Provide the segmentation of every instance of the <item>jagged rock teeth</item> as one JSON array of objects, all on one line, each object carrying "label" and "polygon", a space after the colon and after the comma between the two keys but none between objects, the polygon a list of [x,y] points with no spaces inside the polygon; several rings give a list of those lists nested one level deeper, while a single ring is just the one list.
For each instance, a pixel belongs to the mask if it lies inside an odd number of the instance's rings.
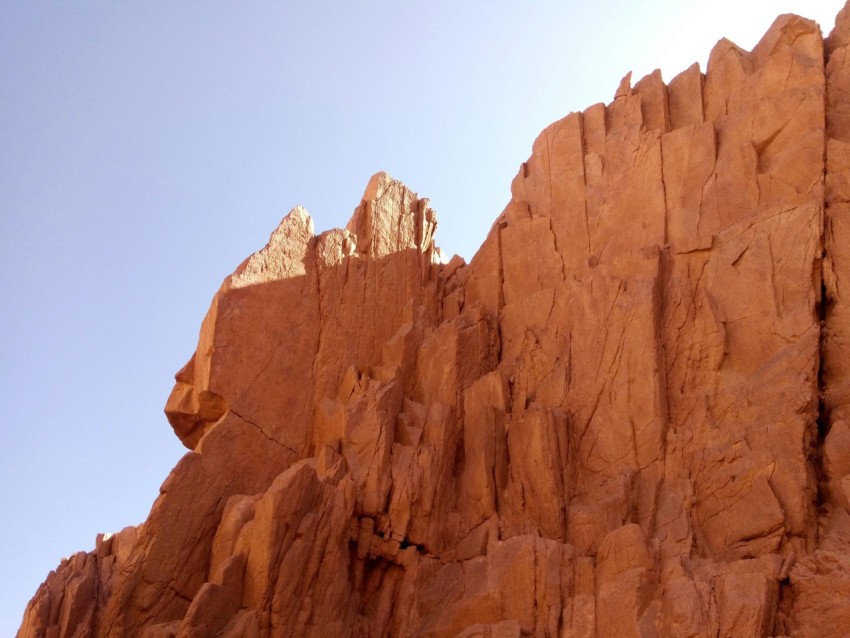
[{"label": "jagged rock teeth", "polygon": [[572,114],[544,129],[512,184],[512,198],[473,261],[442,264],[433,238],[437,220],[428,202],[382,172],[373,177],[347,228],[315,234],[307,211],[295,207],[262,248],[225,280],[203,322],[197,352],[178,376],[165,410],[177,436],[191,449],[168,477],[147,521],[61,563],[27,607],[19,638],[79,636],[499,636],[847,636],[850,629],[850,274],[850,8],[845,6],[826,45],[815,23],[781,15],[751,53],[724,39],[713,49],[705,75],[695,64],[665,85],[657,72],[633,83],[627,74],[610,103]]}]

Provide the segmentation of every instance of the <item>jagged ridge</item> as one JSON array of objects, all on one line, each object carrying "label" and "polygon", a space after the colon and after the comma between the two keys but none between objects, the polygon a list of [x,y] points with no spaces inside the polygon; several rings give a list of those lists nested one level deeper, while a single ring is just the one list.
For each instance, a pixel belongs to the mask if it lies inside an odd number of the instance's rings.
[{"label": "jagged ridge", "polygon": [[317,236],[304,209],[293,209],[263,248],[223,283],[202,326],[197,353],[179,374],[166,411],[178,437],[191,449],[167,479],[146,523],[100,540],[94,553],[77,555],[51,574],[28,607],[19,636],[607,636],[844,636],[850,628],[850,450],[850,322],[841,283],[850,275],[850,59],[850,18],[846,7],[826,44],[814,22],[782,15],[751,53],[722,40],[712,52],[705,76],[695,65],[665,85],[656,71],[632,86],[627,75],[612,102],[572,114],[543,131],[512,184],[512,198],[472,262],[442,264],[434,244],[435,217],[427,202],[384,174],[373,177],[349,225]]}]

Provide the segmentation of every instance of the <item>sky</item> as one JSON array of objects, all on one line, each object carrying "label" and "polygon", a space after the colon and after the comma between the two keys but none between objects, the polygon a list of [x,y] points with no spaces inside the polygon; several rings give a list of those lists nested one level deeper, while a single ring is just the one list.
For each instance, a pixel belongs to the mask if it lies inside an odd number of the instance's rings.
[{"label": "sky", "polygon": [[697,60],[704,71],[710,48],[723,36],[750,50],[778,14],[792,12],[817,20],[828,34],[842,0],[587,1],[430,0],[426,2],[235,1],[55,2],[8,0],[0,3],[0,270],[0,522],[0,636],[14,636],[29,598],[62,557],[93,548],[96,534],[143,522],[168,472],[185,452],[162,413],[174,376],[195,350],[200,323],[219,284],[249,254],[262,247],[283,216],[298,203],[312,214],[318,232],[346,224],[373,173],[384,170],[430,201],[438,216],[437,245],[470,260],[510,196],[510,183],[539,132],[549,123],[597,102],[611,102],[621,77],[632,70],[634,81],[659,67],[666,82]]}]

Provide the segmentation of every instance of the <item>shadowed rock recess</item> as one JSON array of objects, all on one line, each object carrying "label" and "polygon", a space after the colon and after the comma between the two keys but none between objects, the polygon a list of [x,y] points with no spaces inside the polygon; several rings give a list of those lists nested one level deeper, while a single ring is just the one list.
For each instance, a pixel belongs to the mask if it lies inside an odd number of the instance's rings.
[{"label": "shadowed rock recess", "polygon": [[97,540],[96,550],[64,560],[39,589],[26,610],[19,637],[126,637],[419,636],[423,637],[850,636],[850,21],[847,6],[826,41],[815,22],[781,15],[751,53],[723,39],[712,51],[705,75],[695,64],[665,85],[657,71],[632,85],[627,75],[612,102],[569,115],[543,131],[513,182],[511,200],[472,261],[442,263],[434,243],[435,215],[426,201],[383,173],[373,177],[347,228],[315,235],[311,219],[301,207],[287,215],[266,245],[225,280],[203,322],[197,352],[177,376],[165,413],[188,452],[165,481],[146,523]]}]

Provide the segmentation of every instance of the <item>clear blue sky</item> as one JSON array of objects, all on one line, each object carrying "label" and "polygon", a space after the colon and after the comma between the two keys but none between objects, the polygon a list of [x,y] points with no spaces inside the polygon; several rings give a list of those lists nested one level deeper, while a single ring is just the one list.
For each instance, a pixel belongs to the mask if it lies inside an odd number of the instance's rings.
[{"label": "clear blue sky", "polygon": [[508,199],[510,182],[540,129],[569,112],[612,98],[620,78],[631,69],[636,79],[660,66],[667,81],[695,60],[704,65],[711,46],[723,35],[750,49],[778,13],[793,12],[817,19],[828,33],[842,0],[598,1],[562,1],[296,2],[46,2],[10,0],[0,3],[0,394],[0,513],[0,635],[13,636],[27,600],[62,556],[93,547],[96,533],[143,522],[165,476],[184,452],[161,412],[174,375],[194,350],[200,323],[221,280],[263,243],[285,213],[299,202],[313,215],[318,231],[345,224],[372,173],[385,170],[431,200],[439,218],[437,241],[446,252],[471,257]]}]

